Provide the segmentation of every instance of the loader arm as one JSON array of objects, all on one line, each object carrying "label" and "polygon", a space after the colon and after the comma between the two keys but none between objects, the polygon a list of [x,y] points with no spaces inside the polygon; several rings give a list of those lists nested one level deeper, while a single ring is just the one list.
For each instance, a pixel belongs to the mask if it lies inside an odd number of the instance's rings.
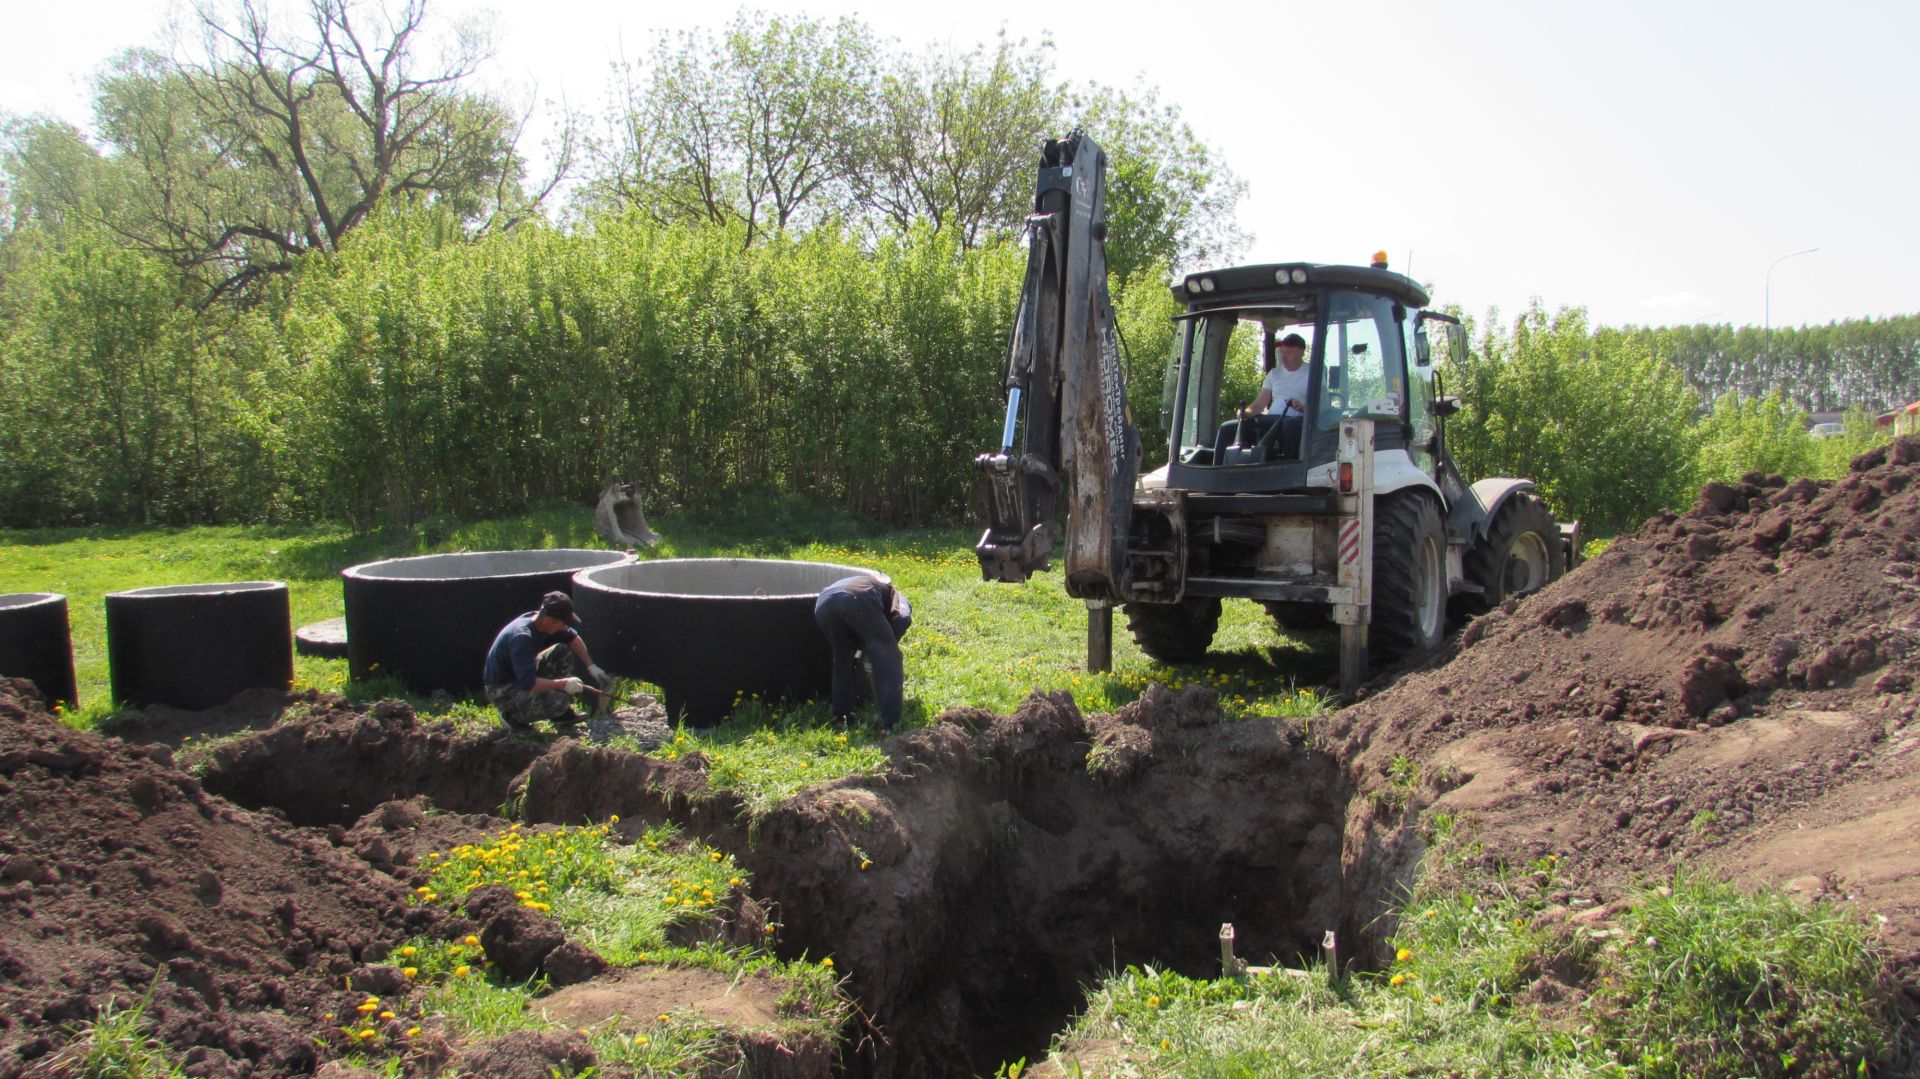
[{"label": "loader arm", "polygon": [[1070,595],[1103,604],[1129,599],[1127,544],[1132,495],[1139,462],[1139,437],[1130,419],[1109,291],[1105,256],[1104,155],[1088,135],[1078,133],[1046,144],[1038,170],[1034,211],[1026,219],[1029,256],[1011,340],[1005,391],[1005,420],[999,449],[978,456],[990,522],[975,549],[985,579],[1019,583],[1049,564],[1063,496],[1067,518],[1064,534],[1065,588]]}]

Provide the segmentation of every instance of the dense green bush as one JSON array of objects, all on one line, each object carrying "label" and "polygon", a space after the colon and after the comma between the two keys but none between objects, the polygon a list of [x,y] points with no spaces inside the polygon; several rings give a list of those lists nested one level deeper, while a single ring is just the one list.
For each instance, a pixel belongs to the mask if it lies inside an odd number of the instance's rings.
[{"label": "dense green bush", "polygon": [[7,324],[0,342],[0,525],[209,522],[248,516],[248,508],[274,486],[245,404],[263,351],[258,317],[229,310],[200,313],[182,305],[175,277],[157,260],[126,250],[109,237],[80,231],[65,248],[37,248],[24,253],[5,278]]},{"label": "dense green bush", "polygon": [[431,218],[392,219],[364,230],[335,260],[302,276],[284,325],[291,376],[279,422],[287,443],[308,454],[315,512],[360,524],[511,512],[542,499],[590,500],[611,477],[634,479],[656,499],[700,504],[752,486],[792,491],[896,524],[956,519],[971,494],[970,456],[992,436],[1020,253],[1008,245],[962,251],[954,238],[922,232],[863,248],[854,238],[825,229],[745,246],[737,229],[656,224],[634,217],[608,220],[576,233],[529,227],[479,243],[457,243]]},{"label": "dense green bush", "polygon": [[[164,263],[79,229],[58,245],[10,237],[0,279],[0,525],[332,519],[362,527],[512,514],[551,500],[587,503],[613,477],[640,482],[651,502],[720,508],[746,491],[772,491],[892,524],[952,523],[970,516],[976,480],[970,461],[999,434],[1005,354],[1025,253],[1012,242],[964,248],[951,230],[869,240],[829,227],[746,242],[740,228],[608,216],[569,232],[537,224],[475,239],[452,217],[421,212],[373,218],[334,254],[315,256],[251,307],[192,308]],[[1815,443],[1786,397],[1723,398],[1702,417],[1698,393],[1644,331],[1590,330],[1578,309],[1550,315],[1535,306],[1509,326],[1487,325],[1470,357],[1443,370],[1443,386],[1467,405],[1448,425],[1454,451],[1468,476],[1531,476],[1556,510],[1603,534],[1690,501],[1698,483],[1755,470],[1833,476],[1878,436],[1865,414],[1852,415],[1844,436]],[[1163,283],[1145,274],[1114,298],[1146,468],[1164,461],[1163,393],[1177,305]],[[1230,371],[1230,398],[1252,396],[1252,363]]]},{"label": "dense green bush", "polygon": [[1677,368],[1653,355],[1645,340],[1614,331],[1589,332],[1583,310],[1567,309],[1550,316],[1536,304],[1506,329],[1495,324],[1485,329],[1465,363],[1449,365],[1442,375],[1446,391],[1463,397],[1464,410],[1450,421],[1447,431],[1455,455],[1467,477],[1514,476],[1533,478],[1555,511],[1603,532],[1634,525],[1653,512],[1683,503],[1693,490],[1698,398]]}]

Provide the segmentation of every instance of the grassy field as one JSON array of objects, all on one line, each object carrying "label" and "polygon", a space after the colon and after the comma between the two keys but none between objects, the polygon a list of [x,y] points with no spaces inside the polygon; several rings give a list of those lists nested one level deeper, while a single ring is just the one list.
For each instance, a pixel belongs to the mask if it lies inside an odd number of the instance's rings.
[{"label": "grassy field", "polygon": [[[1837,907],[1801,905],[1774,894],[1743,895],[1713,880],[1678,878],[1670,889],[1645,893],[1600,935],[1555,919],[1548,910],[1555,864],[1470,871],[1471,858],[1430,857],[1426,882],[1400,906],[1392,967],[1331,983],[1325,973],[1198,981],[1151,969],[1117,971],[1089,990],[1085,1011],[1061,1037],[1049,1073],[1224,1076],[1401,1074],[1623,1076],[1864,1074],[1888,1058],[1887,974],[1867,928]],[[1162,667],[1137,652],[1117,618],[1113,673],[1084,671],[1084,608],[1061,592],[1057,572],[1020,587],[981,582],[965,531],[881,533],[846,518],[761,502],[706,520],[663,513],[652,523],[667,539],[650,557],[768,556],[866,565],[888,572],[915,602],[915,626],[904,642],[909,725],[925,724],[951,706],[1010,709],[1032,690],[1068,690],[1085,711],[1106,711],[1134,699],[1149,682],[1212,687],[1230,713],[1312,715],[1328,706],[1311,682],[1331,675],[1333,640],[1302,641],[1279,633],[1254,604],[1227,603],[1214,652],[1205,664]],[[471,523],[431,521],[405,532],[359,537],[337,529],[218,528],[0,533],[0,593],[53,591],[68,596],[82,708],[68,721],[86,728],[109,714],[103,594],[143,586],[269,579],[289,584],[295,625],[341,615],[340,568],[376,558],[449,551],[601,546],[582,508],[558,506],[511,520]],[[880,733],[869,726],[837,730],[819,702],[791,705],[749,700],[713,732],[678,731],[658,754],[706,753],[715,783],[761,808],[813,782],[883,767]],[[554,887],[552,911],[621,959],[715,964],[731,972],[774,962],[764,955],[669,955],[659,934],[668,899],[620,907],[593,887]],[[480,1032],[528,1025],[527,987],[456,975],[458,955],[420,966],[433,994],[421,1007],[458,1029]],[[714,1033],[699,1024],[663,1017],[647,1036],[593,1031],[602,1058],[669,1071],[701,1055]],[[392,682],[348,683],[345,660],[298,659],[296,684],[369,699],[398,693]],[[106,1018],[74,1047],[121,1061],[148,1051],[136,1014]],[[837,1014],[831,974],[802,963],[775,965],[810,994],[825,1029]],[[680,883],[694,870],[628,849],[606,852],[605,865]],[[444,711],[477,730],[498,722],[483,702],[465,700]],[[1574,983],[1558,1002],[1531,990],[1540,975],[1558,971]],[[718,898],[739,882],[714,851],[707,887]],[[345,1023],[342,1038],[387,1039],[388,1030]],[[1441,835],[1438,849],[1470,853],[1470,845]],[[445,943],[411,941],[423,955]]]},{"label": "grassy field", "polygon": [[[1229,710],[1297,715],[1320,707],[1321,700],[1300,681],[1301,671],[1324,672],[1330,660],[1329,641],[1314,648],[1279,633],[1257,606],[1229,602],[1209,663],[1169,668],[1153,663],[1134,648],[1117,613],[1113,672],[1095,676],[1084,671],[1084,608],[1061,591],[1057,570],[1020,586],[983,583],[971,551],[971,532],[876,533],[840,516],[813,515],[774,503],[702,523],[665,516],[653,522],[666,539],[650,557],[766,557],[841,562],[875,567],[891,575],[915,603],[915,626],[904,642],[908,725],[923,724],[951,706],[1009,709],[1033,690],[1070,690],[1084,710],[1105,711],[1134,699],[1151,679],[1172,686],[1203,682],[1216,690]],[[404,533],[356,536],[341,530],[216,527],[186,529],[0,532],[0,592],[58,592],[68,598],[83,726],[110,712],[103,598],[109,592],[151,586],[255,580],[286,581],[295,626],[342,615],[341,568],[378,558],[466,550],[602,547],[584,508],[556,506],[521,518],[467,524],[431,521]],[[393,691],[391,685],[348,686],[345,660],[296,659],[296,685],[370,696]],[[818,706],[770,709],[754,701],[749,717],[758,726],[825,719]]]},{"label": "grassy field", "polygon": [[[1085,1009],[1061,1037],[1045,1074],[1210,1077],[1432,1076],[1593,1077],[1679,1079],[1707,1076],[1866,1076],[1888,1063],[1894,1054],[1895,990],[1871,926],[1861,912],[1833,904],[1808,904],[1777,890],[1743,891],[1717,879],[1686,873],[1634,895],[1608,920],[1577,923],[1553,900],[1558,859],[1550,855],[1528,866],[1481,868],[1472,842],[1438,834],[1421,882],[1394,913],[1393,958],[1385,969],[1329,979],[1327,968],[1200,980],[1150,968],[1128,968],[1091,989]],[[1015,1078],[1029,1069],[1019,1061],[999,1071]],[[1441,833],[1454,827],[1444,814],[1434,822]]]}]

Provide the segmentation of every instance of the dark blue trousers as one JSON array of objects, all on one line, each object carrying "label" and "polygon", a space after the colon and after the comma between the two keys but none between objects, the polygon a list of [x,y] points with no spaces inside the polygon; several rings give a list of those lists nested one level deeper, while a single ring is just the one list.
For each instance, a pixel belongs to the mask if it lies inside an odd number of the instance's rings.
[{"label": "dark blue trousers", "polygon": [[901,720],[904,680],[902,654],[892,628],[874,592],[827,591],[817,600],[814,613],[816,621],[829,640],[832,656],[832,707],[836,719],[851,717],[862,671],[855,652],[863,653],[872,670],[873,687],[881,725],[890,729]]}]

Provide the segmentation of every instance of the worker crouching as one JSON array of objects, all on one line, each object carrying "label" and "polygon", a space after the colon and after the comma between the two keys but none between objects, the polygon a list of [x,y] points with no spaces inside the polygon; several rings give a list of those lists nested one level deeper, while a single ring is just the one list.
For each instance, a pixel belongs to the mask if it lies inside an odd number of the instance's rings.
[{"label": "worker crouching", "polygon": [[517,616],[499,631],[487,655],[483,679],[487,698],[498,710],[506,727],[525,731],[540,719],[551,719],[558,727],[579,724],[585,717],[573,710],[570,700],[589,690],[582,674],[592,678],[597,691],[603,691],[610,678],[604,670],[593,663],[584,640],[576,630],[581,623],[568,594],[556,591],[545,594],[538,610]]}]

